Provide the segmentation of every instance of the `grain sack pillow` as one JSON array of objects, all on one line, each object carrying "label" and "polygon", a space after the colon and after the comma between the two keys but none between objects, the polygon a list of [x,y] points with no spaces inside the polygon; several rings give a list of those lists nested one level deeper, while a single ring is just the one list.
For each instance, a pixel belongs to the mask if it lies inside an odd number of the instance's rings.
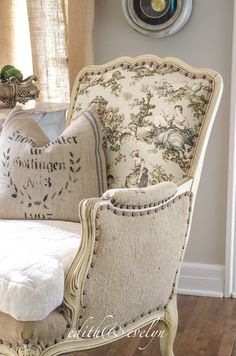
[{"label": "grain sack pillow", "polygon": [[64,131],[57,139],[50,142],[39,126],[33,120],[27,112],[23,111],[18,105],[8,116],[3,125],[0,137],[0,218],[17,219],[50,219],[74,221],[79,221],[78,214],[78,203],[85,198],[101,196],[106,189],[105,159],[102,145],[101,128],[97,114],[90,108],[85,111],[74,121]]}]

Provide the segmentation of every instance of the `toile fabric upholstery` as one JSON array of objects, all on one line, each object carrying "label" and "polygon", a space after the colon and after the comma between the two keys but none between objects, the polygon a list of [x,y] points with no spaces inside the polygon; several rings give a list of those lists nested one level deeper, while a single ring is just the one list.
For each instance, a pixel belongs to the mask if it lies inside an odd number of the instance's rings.
[{"label": "toile fabric upholstery", "polygon": [[106,189],[106,180],[105,159],[102,144],[102,137],[100,124],[96,113],[92,110],[88,109],[78,116],[76,120],[56,139],[50,141],[39,126],[34,121],[27,112],[23,111],[19,105],[9,114],[3,125],[0,137],[0,218],[21,219],[59,219],[69,221],[78,221],[78,204],[84,198],[101,196]]},{"label": "toile fabric upholstery", "polygon": [[[195,200],[207,144],[220,100],[223,86],[221,76],[213,70],[194,68],[175,58],[163,58],[147,55],[134,58],[124,57],[103,65],[86,67],[78,75],[74,84],[70,107],[67,118],[68,127],[89,104],[93,105],[98,113],[101,124],[106,161],[108,190],[99,197],[86,198],[80,202],[78,214],[81,222],[81,242],[65,276],[62,320],[59,330],[54,317],[59,317],[58,308],[40,322],[18,322],[8,315],[0,313],[0,354],[12,356],[41,355],[50,356],[92,349],[116,340],[159,320],[159,328],[166,331],[166,336],[160,339],[161,355],[174,356],[173,346],[178,324],[176,297],[181,265],[187,247]],[[2,322],[16,329],[10,333],[1,328]],[[27,335],[27,340],[23,339],[22,335]],[[12,339],[20,344],[12,343]]]},{"label": "toile fabric upholstery", "polygon": [[196,147],[212,97],[214,82],[211,77],[186,70],[177,63],[155,63],[151,57],[144,61],[140,60],[133,64],[124,63],[98,71],[90,70],[85,71],[79,78],[77,90],[74,100],[74,111],[72,115],[72,120],[76,118],[77,112],[85,108],[91,103],[96,107],[103,125],[104,135],[104,142],[107,164],[109,188],[134,187],[141,188],[164,181],[169,181],[179,182],[189,174],[196,150]]}]

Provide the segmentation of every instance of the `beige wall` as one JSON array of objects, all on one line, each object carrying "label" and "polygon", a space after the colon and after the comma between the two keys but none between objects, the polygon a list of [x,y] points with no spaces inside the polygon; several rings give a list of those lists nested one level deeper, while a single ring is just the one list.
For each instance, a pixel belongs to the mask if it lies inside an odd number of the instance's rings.
[{"label": "beige wall", "polygon": [[199,67],[203,66],[212,68],[220,72],[224,78],[225,87],[223,98],[209,144],[208,148],[198,195],[190,241],[185,260],[191,262],[224,264],[225,231],[226,211],[227,165],[229,113],[230,75],[232,22],[233,10],[233,0],[224,1],[220,0],[193,0],[194,6],[192,15],[187,25],[179,32],[173,36],[162,39],[147,37],[137,33],[128,26],[123,15],[120,0],[96,0],[96,10],[94,32],[95,64],[103,63],[123,55],[133,56],[146,53],[155,54],[162,56],[176,56],[192,65]]}]

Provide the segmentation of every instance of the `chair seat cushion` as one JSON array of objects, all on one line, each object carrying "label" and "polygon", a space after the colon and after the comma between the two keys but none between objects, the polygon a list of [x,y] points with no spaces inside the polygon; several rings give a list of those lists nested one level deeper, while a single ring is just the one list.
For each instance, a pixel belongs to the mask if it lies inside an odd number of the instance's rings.
[{"label": "chair seat cushion", "polygon": [[17,320],[28,321],[32,321],[41,320],[45,318],[62,303],[64,292],[64,277],[68,270],[79,247],[81,230],[81,225],[78,223],[59,221],[38,221],[6,220],[0,219],[0,311],[10,315]]}]

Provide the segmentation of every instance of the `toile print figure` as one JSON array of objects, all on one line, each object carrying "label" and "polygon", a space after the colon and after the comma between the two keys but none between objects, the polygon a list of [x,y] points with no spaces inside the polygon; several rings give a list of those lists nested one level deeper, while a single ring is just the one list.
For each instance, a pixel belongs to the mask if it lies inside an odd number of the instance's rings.
[{"label": "toile print figure", "polygon": [[185,153],[186,149],[186,146],[193,146],[194,142],[193,141],[194,134],[192,129],[190,129],[188,123],[187,119],[183,115],[183,108],[181,105],[177,105],[174,107],[175,115],[166,115],[166,117],[163,117],[163,121],[160,124],[160,131],[156,138],[156,144],[162,146],[167,149],[179,150]]},{"label": "toile print figure", "polygon": [[147,187],[148,183],[148,170],[145,166],[145,162],[143,158],[141,158],[139,154],[139,150],[133,150],[130,155],[133,159],[134,163],[134,166],[132,170],[126,178],[125,185],[126,188],[135,187],[144,188],[142,187]]}]

